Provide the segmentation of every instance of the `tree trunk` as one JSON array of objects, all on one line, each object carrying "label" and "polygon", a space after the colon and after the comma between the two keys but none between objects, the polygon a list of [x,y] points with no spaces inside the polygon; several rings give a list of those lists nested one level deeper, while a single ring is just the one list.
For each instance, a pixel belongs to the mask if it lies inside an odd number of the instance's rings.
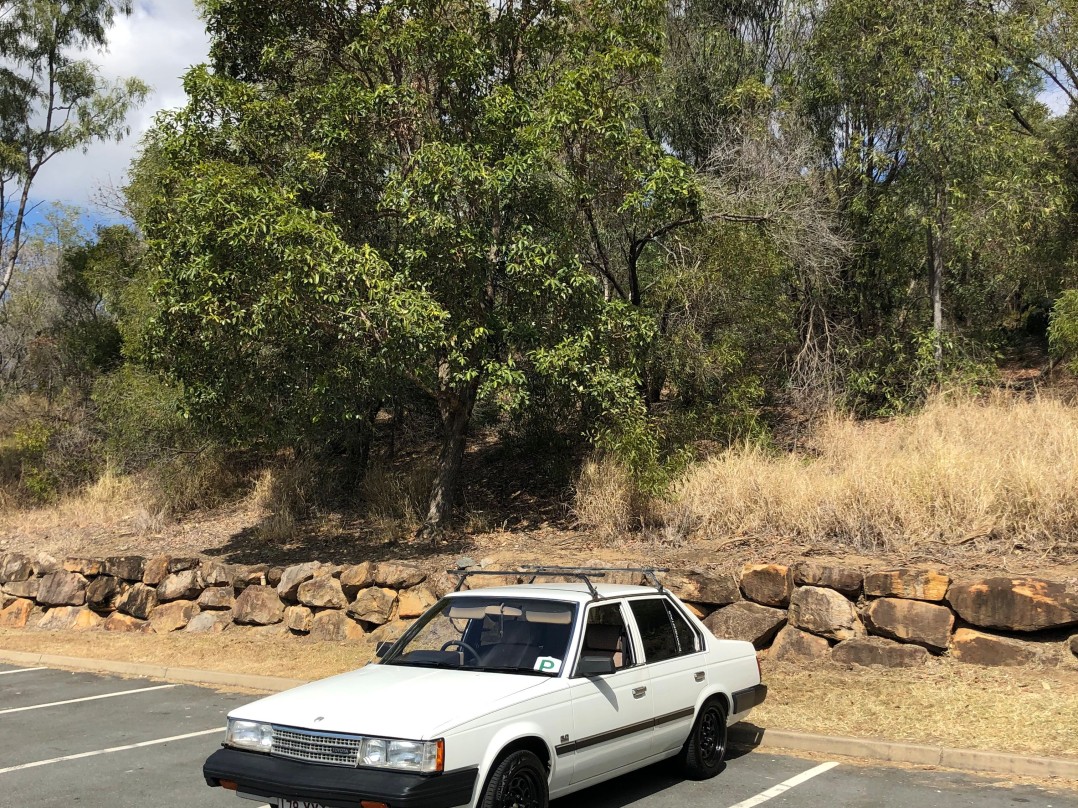
[{"label": "tree trunk", "polygon": [[942,364],[942,338],[943,328],[942,285],[945,259],[943,242],[946,223],[946,203],[944,191],[941,186],[937,185],[935,196],[934,222],[929,226],[928,237],[929,287],[933,311],[933,334],[934,356],[937,367]]},{"label": "tree trunk", "polygon": [[455,495],[467,441],[467,433],[477,391],[473,386],[460,394],[448,393],[440,397],[439,404],[444,429],[443,441],[429,499],[427,516],[420,531],[421,536],[435,538],[450,521],[455,503]]}]

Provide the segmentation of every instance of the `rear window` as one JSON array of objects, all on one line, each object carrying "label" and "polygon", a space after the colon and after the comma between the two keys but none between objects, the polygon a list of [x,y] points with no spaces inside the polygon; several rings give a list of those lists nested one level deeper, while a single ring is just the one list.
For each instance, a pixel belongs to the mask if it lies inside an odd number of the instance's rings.
[{"label": "rear window", "polygon": [[698,639],[696,633],[684,618],[666,598],[652,598],[633,600],[629,602],[641,636],[646,662],[657,662],[698,651]]}]

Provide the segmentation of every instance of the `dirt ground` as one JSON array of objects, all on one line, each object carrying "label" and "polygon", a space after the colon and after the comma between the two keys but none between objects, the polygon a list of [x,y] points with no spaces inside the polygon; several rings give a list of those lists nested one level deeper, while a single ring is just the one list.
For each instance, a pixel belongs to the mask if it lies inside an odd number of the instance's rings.
[{"label": "dirt ground", "polygon": [[[809,664],[763,663],[763,676],[770,689],[767,701],[753,713],[752,722],[762,726],[830,735],[911,741],[919,743],[1057,757],[1078,757],[1078,670],[1036,666],[995,670],[936,658],[923,668],[894,670],[846,668],[827,662]],[[241,629],[212,636],[176,633],[162,636],[0,629],[0,649],[130,661],[306,679],[319,678],[363,666],[372,656],[371,643],[364,640],[344,643],[257,636]]]}]

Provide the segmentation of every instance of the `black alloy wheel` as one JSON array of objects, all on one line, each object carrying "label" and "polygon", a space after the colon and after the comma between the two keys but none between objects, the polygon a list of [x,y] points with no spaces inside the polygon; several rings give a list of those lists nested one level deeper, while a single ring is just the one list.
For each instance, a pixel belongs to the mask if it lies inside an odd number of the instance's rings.
[{"label": "black alloy wheel", "polygon": [[725,709],[721,701],[714,699],[705,703],[698,714],[696,721],[682,752],[682,762],[685,773],[691,779],[707,779],[716,775],[722,770],[727,748],[727,718]]},{"label": "black alloy wheel", "polygon": [[508,755],[497,764],[489,779],[480,804],[481,808],[548,808],[548,786],[546,769],[535,754],[526,750],[519,750]]}]

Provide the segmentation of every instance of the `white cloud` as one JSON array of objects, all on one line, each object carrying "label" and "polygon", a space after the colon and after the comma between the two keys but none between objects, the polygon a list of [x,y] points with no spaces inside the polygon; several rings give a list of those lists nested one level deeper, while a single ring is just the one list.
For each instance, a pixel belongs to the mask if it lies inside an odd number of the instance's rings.
[{"label": "white cloud", "polygon": [[90,55],[108,81],[134,76],[149,84],[153,90],[143,107],[131,113],[128,120],[132,133],[120,143],[99,143],[91,145],[85,154],[79,151],[57,155],[42,171],[34,185],[33,195],[36,200],[65,202],[87,208],[91,206],[91,198],[99,187],[123,185],[129,164],[135,153],[139,140],[149,127],[155,114],[160,110],[181,106],[185,101],[181,78],[190,66],[205,61],[208,53],[208,41],[203,24],[195,10],[193,0],[138,0],[131,16],[118,18],[110,32],[107,52]]}]

